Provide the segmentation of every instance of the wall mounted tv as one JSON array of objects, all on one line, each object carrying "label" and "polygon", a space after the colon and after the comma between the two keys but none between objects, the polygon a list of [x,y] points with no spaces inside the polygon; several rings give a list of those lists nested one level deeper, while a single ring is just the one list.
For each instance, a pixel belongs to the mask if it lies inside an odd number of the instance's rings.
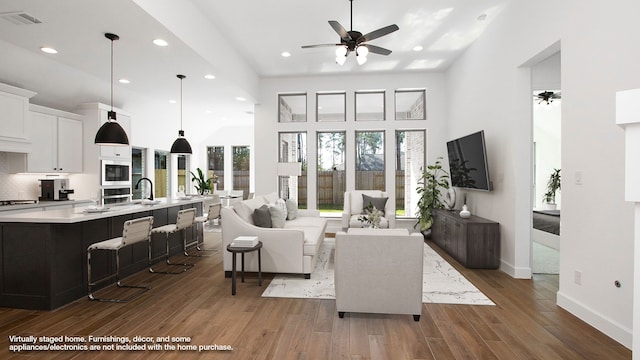
[{"label": "wall mounted tv", "polygon": [[447,146],[450,174],[451,185],[455,187],[480,190],[491,191],[484,135],[484,131],[481,131],[456,139],[447,142]]}]

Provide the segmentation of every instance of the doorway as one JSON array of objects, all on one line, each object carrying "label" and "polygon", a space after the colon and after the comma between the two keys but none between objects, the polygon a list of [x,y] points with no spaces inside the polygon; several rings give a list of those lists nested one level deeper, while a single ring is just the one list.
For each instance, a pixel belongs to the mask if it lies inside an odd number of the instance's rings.
[{"label": "doorway", "polygon": [[561,80],[561,53],[559,51],[540,61],[532,67],[533,131],[533,156],[532,197],[531,266],[533,274],[559,274],[559,257],[561,245],[560,227],[561,211],[561,189],[554,190],[554,186],[549,187],[550,182],[560,184],[561,174],[561,111],[562,103]]}]

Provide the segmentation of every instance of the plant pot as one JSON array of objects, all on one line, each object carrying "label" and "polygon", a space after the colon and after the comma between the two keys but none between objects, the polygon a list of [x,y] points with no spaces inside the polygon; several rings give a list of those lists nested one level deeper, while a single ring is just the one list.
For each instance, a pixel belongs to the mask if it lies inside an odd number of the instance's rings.
[{"label": "plant pot", "polygon": [[422,230],[421,233],[422,233],[425,240],[430,240],[431,238],[431,229],[425,229],[427,230]]},{"label": "plant pot", "polygon": [[556,210],[557,208],[557,204],[553,203],[545,203],[545,209],[548,210]]}]

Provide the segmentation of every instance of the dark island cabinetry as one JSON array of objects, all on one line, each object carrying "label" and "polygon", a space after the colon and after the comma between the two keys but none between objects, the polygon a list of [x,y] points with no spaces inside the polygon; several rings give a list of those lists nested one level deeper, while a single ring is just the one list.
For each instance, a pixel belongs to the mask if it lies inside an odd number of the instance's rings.
[{"label": "dark island cabinetry", "polygon": [[[154,227],[175,222],[179,209],[195,207],[200,215],[201,203],[194,203],[166,207],[142,209],[124,214],[107,215],[84,221],[75,221],[67,223],[53,222],[0,222],[0,306],[5,307],[44,310],[49,310],[57,308],[87,295],[87,249],[90,244],[121,236],[124,222],[128,220],[148,216],[154,216]],[[143,242],[122,249],[120,255],[122,276],[126,276],[148,268],[148,243]],[[111,252],[96,251],[92,256],[92,270],[96,279],[115,271],[115,255]],[[158,234],[152,237],[152,256],[162,261],[162,256],[165,252],[165,236]],[[178,233],[172,235],[169,242],[171,255],[182,253],[182,238]],[[191,239],[195,233],[194,228],[186,236]]]},{"label": "dark island cabinetry", "polygon": [[455,211],[441,210],[436,210],[434,214],[434,222],[432,228],[432,241],[464,266],[468,268],[480,268],[495,269],[499,267],[500,263],[500,234],[499,223],[476,216],[472,216],[466,219],[459,216],[459,212]]}]

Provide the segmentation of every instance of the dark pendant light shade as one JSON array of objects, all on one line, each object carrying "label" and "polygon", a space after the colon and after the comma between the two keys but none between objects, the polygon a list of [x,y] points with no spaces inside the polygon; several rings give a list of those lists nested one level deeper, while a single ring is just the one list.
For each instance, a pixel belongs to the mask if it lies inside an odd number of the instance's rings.
[{"label": "dark pendant light shade", "polygon": [[120,36],[110,33],[106,33],[105,37],[111,41],[111,111],[108,112],[108,119],[99,129],[93,142],[98,145],[125,146],[129,145],[128,137],[124,129],[116,121],[116,113],[113,109],[113,41],[118,40]]},{"label": "dark pendant light shade", "polygon": [[171,148],[170,153],[175,154],[192,154],[192,149],[189,143],[184,136],[184,132],[182,128],[182,107],[183,103],[182,96],[182,80],[187,77],[184,75],[176,75],[180,80],[181,85],[180,106],[180,125],[179,136],[174,142]]}]

